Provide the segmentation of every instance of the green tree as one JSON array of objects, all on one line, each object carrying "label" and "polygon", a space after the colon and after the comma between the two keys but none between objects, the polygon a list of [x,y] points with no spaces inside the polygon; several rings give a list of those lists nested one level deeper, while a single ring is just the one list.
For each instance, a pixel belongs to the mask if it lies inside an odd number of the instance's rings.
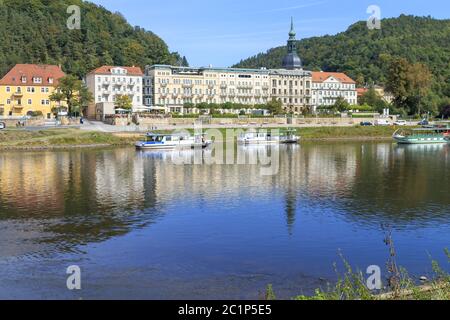
[{"label": "green tree", "polygon": [[116,95],[115,103],[114,104],[116,109],[132,110],[132,100],[130,96],[126,95]]},{"label": "green tree", "polygon": [[395,58],[391,60],[388,70],[386,90],[394,95],[394,105],[407,111],[408,113],[421,115],[422,107],[422,100],[430,91],[432,80],[432,75],[428,67],[420,63],[411,64],[405,58]]},{"label": "green tree", "polygon": [[338,97],[335,102],[334,107],[334,109],[340,112],[344,112],[350,109],[350,104],[342,97]]},{"label": "green tree", "polygon": [[69,75],[59,79],[59,83],[54,93],[50,96],[50,100],[58,102],[61,106],[64,101],[68,109],[69,116],[77,113],[81,113],[81,108],[93,101],[93,97],[86,87],[83,82],[74,76]]},{"label": "green tree", "polygon": [[409,99],[412,103],[411,107],[411,111],[415,112],[419,115],[421,115],[422,107],[422,102],[423,98],[427,96],[430,91],[432,78],[432,75],[428,67],[423,64],[419,63],[414,64],[410,65],[407,80],[408,78]]},{"label": "green tree", "polygon": [[387,107],[387,104],[381,96],[375,89],[376,88],[370,88],[359,100],[359,104],[362,105],[367,105],[373,108],[373,110],[377,110],[379,112],[383,110],[383,109]]},{"label": "green tree", "polygon": [[267,109],[270,113],[274,115],[283,113],[283,105],[281,101],[275,98],[274,98],[269,102],[267,104]]}]

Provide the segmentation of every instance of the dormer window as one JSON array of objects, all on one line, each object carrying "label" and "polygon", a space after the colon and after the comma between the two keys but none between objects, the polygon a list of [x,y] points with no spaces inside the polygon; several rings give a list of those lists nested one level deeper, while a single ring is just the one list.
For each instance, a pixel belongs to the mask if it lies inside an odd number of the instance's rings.
[{"label": "dormer window", "polygon": [[49,84],[53,84],[54,82],[54,80],[51,76],[49,79],[48,77],[48,82]]},{"label": "dormer window", "polygon": [[21,82],[24,83],[28,82],[27,81],[27,77],[26,76],[22,76],[21,78]]},{"label": "dormer window", "polygon": [[38,84],[42,83],[42,78],[40,77],[33,77],[33,83]]}]

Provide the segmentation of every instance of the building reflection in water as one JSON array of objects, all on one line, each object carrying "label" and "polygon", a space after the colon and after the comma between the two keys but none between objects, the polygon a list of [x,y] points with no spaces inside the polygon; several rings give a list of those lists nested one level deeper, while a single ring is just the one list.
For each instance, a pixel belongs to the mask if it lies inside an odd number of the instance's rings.
[{"label": "building reflection in water", "polygon": [[[402,147],[386,144],[345,143],[341,144],[307,144],[300,146],[282,146],[280,150],[280,170],[276,176],[261,176],[259,165],[173,165],[170,152],[154,153],[136,153],[133,149],[91,150],[63,152],[37,152],[33,153],[5,152],[0,154],[0,223],[4,229],[16,222],[21,222],[23,232],[37,233],[38,241],[65,245],[70,249],[73,245],[99,241],[130,232],[133,228],[148,226],[164,213],[163,207],[175,203],[188,203],[198,201],[212,205],[219,199],[227,199],[231,203],[236,202],[244,215],[246,200],[269,199],[283,199],[288,232],[292,235],[300,214],[309,214],[306,209],[315,205],[334,209],[336,213],[359,223],[407,223],[421,219],[431,221],[434,214],[437,218],[448,217],[448,212],[443,210],[449,203],[447,192],[450,180],[449,146],[420,146]],[[430,212],[430,200],[434,211]]]}]

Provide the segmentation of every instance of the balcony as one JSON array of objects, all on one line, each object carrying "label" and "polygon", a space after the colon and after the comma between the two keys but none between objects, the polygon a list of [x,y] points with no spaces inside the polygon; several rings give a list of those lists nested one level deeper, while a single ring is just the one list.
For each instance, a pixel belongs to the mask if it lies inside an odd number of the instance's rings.
[{"label": "balcony", "polygon": [[182,87],[185,88],[192,88],[193,86],[193,84],[191,83],[186,83],[182,84]]},{"label": "balcony", "polygon": [[226,84],[221,84],[220,87],[221,89],[225,89],[229,86]]},{"label": "balcony", "polygon": [[163,82],[159,84],[161,85],[159,86],[163,87],[167,87],[168,84],[164,82]]},{"label": "balcony", "polygon": [[16,92],[12,94],[14,95],[12,96],[17,97],[23,97],[23,93],[21,92]]}]

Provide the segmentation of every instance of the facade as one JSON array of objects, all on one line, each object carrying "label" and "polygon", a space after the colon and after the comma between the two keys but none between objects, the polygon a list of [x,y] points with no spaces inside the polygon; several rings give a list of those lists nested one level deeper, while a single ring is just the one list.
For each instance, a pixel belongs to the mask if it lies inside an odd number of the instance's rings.
[{"label": "facade", "polygon": [[222,104],[227,102],[248,105],[266,104],[270,98],[270,79],[269,71],[264,69],[258,70],[258,69],[206,68],[197,68],[177,67],[162,65],[148,66],[145,71],[144,82],[144,104],[150,107],[154,106],[165,107],[170,112],[184,112],[184,105],[187,103],[197,104],[204,103],[209,103]]},{"label": "facade", "polygon": [[251,107],[260,104],[265,104],[274,98],[280,100],[283,104],[284,109],[288,112],[299,113],[311,107],[312,72],[302,70],[301,60],[296,51],[296,43],[294,27],[292,21],[289,35],[287,56],[283,59],[283,69],[252,69],[218,68],[207,67],[201,68],[177,67],[165,65],[146,66],[144,81],[144,106],[162,108],[169,112],[186,113],[185,104],[215,103],[217,104],[232,103],[247,105]]},{"label": "facade", "polygon": [[300,113],[302,109],[310,107],[312,78],[311,72],[300,70],[270,69],[272,70],[262,69],[205,68],[197,68],[177,67],[160,65],[146,67],[144,79],[144,104],[149,107],[163,107],[169,112],[185,113],[184,107],[186,103],[198,104],[203,103],[214,104],[233,103],[254,106],[260,104],[265,104],[275,98],[281,101],[285,110],[294,113]]},{"label": "facade", "polygon": [[0,116],[12,117],[16,117],[41,115],[48,119],[52,119],[56,109],[61,107],[58,102],[51,101],[50,97],[54,92],[58,84],[58,80],[66,75],[59,66],[51,65],[17,64],[0,81]]},{"label": "facade", "polygon": [[94,95],[94,101],[89,105],[87,115],[91,118],[103,119],[105,115],[115,114],[115,110],[114,106],[117,96],[122,95],[128,95],[132,102],[132,107],[134,111],[139,110],[143,105],[143,86],[143,71],[138,67],[103,66],[90,72],[86,77],[86,84],[89,90]]},{"label": "facade", "polygon": [[314,113],[320,106],[331,106],[335,104],[336,100],[340,97],[344,98],[350,105],[357,105],[357,99],[356,82],[343,73],[325,72],[312,72],[312,103]]}]

